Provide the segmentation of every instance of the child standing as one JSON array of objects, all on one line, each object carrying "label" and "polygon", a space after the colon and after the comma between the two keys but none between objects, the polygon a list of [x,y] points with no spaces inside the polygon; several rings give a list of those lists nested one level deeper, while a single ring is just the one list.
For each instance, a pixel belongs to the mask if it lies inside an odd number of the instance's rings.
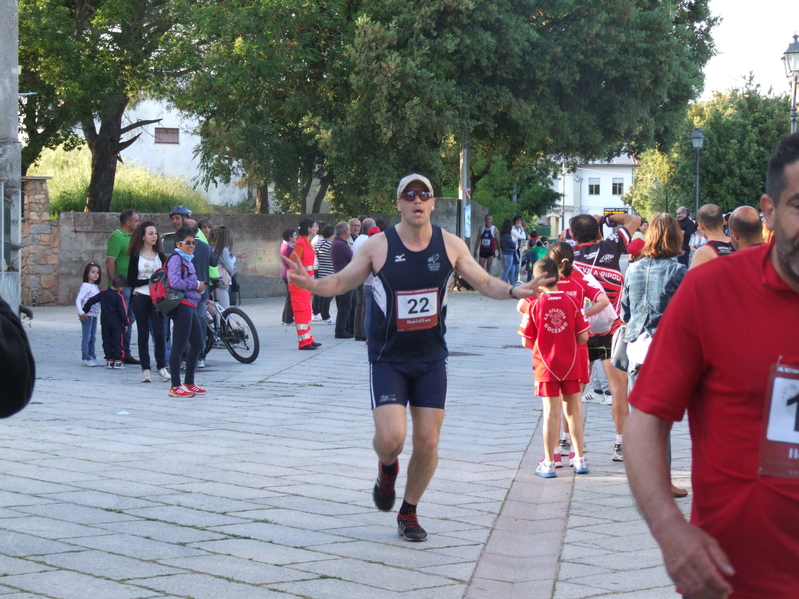
[{"label": "child standing", "polygon": [[91,367],[102,365],[97,359],[95,351],[95,345],[97,321],[100,311],[100,306],[94,304],[87,315],[83,309],[86,301],[100,293],[99,286],[101,278],[100,266],[92,262],[86,265],[83,275],[83,281],[76,298],[76,306],[82,326],[82,338],[81,347],[82,359],[84,366]]},{"label": "child standing", "polygon": [[589,326],[579,306],[564,292],[558,290],[557,283],[559,276],[557,264],[551,258],[543,258],[534,263],[533,274],[555,279],[548,285],[544,286],[544,292],[535,300],[530,302],[521,335],[532,344],[536,394],[542,397],[544,425],[544,458],[534,474],[546,478],[555,478],[554,448],[558,446],[559,418],[562,404],[574,442],[574,457],[569,461],[576,474],[589,473],[585,458],[582,454],[583,440],[583,425],[581,399],[581,387],[579,382],[578,345],[587,342]]},{"label": "child standing", "polygon": [[106,368],[125,369],[124,358],[124,334],[128,327],[129,321],[127,313],[127,305],[121,290],[127,286],[127,278],[123,275],[116,275],[112,281],[112,287],[102,291],[86,301],[83,307],[84,313],[88,313],[95,304],[100,303],[101,308],[101,324],[102,340],[106,363]]}]

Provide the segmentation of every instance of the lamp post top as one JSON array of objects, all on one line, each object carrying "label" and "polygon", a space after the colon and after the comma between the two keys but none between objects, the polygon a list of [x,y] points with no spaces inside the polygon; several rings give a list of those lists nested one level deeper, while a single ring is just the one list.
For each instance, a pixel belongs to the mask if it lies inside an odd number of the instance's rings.
[{"label": "lamp post top", "polygon": [[698,150],[702,149],[706,138],[699,127],[695,127],[695,128],[691,134],[690,137],[691,142],[694,149]]},{"label": "lamp post top", "polygon": [[799,75],[799,35],[795,34],[793,36],[793,42],[788,47],[783,56],[784,65],[786,73],[786,76],[790,77]]}]

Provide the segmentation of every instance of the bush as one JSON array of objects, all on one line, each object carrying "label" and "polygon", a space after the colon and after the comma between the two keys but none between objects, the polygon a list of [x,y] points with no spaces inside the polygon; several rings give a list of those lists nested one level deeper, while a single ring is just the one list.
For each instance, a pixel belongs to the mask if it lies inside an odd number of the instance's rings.
[{"label": "bush", "polygon": [[[167,213],[176,205],[185,205],[195,213],[215,213],[214,205],[210,204],[203,194],[178,177],[152,173],[146,168],[126,163],[118,164],[110,211],[115,213],[127,208],[146,213]],[[51,218],[57,218],[61,212],[84,212],[91,169],[91,153],[86,145],[69,152],[61,148],[53,150],[45,148],[37,162],[27,173],[32,176],[52,176],[48,183]]]}]

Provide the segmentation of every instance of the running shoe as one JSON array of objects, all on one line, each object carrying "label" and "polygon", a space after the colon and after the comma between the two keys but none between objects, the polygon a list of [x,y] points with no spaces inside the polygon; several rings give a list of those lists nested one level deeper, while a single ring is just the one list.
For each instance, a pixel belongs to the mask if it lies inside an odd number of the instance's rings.
[{"label": "running shoe", "polygon": [[147,383],[148,383],[152,382],[151,375],[151,373],[149,369],[144,369],[142,372],[142,379],[141,377],[142,382]]},{"label": "running shoe", "polygon": [[586,462],[586,458],[583,456],[579,457],[575,457],[570,460],[570,464],[573,468],[576,474],[586,474],[590,472]]},{"label": "running shoe", "polygon": [[562,439],[559,444],[560,452],[563,455],[568,455],[570,452],[570,441],[567,439]]},{"label": "running shoe", "polygon": [[189,398],[194,396],[195,394],[188,390],[183,387],[172,387],[169,392],[169,396],[174,397]]},{"label": "running shoe", "polygon": [[116,370],[119,369],[126,369],[126,364],[122,361],[115,361],[112,368]]},{"label": "running shoe", "polygon": [[104,362],[95,357],[91,359],[94,364],[94,366],[98,367],[102,367]]},{"label": "running shoe", "polygon": [[601,405],[612,405],[612,395],[608,392],[603,394],[602,394],[601,398],[600,398],[598,403]]},{"label": "running shoe", "polygon": [[166,367],[159,369],[158,373],[161,379],[161,380],[166,382],[171,381],[171,375],[167,369]]},{"label": "running shoe", "polygon": [[555,468],[562,468],[563,466],[561,455],[558,450],[553,454],[554,460]]},{"label": "running shoe", "polygon": [[314,314],[312,317],[312,321],[322,321],[322,318],[320,314]]},{"label": "running shoe", "polygon": [[554,478],[557,476],[555,472],[555,463],[553,462],[542,461],[537,468],[534,474],[543,478]]},{"label": "running shoe", "polygon": [[114,367],[114,361],[112,360],[106,360],[106,368],[109,369],[113,369]]},{"label": "running shoe", "polygon": [[335,323],[335,322],[332,318],[328,318],[328,319],[323,320],[323,323],[327,325],[334,325]]},{"label": "running shoe", "polygon": [[583,401],[587,403],[600,403],[604,397],[604,393],[595,391],[586,392],[583,396]]},{"label": "running shoe", "polygon": [[206,367],[206,365],[204,359],[198,359],[196,366],[196,368],[201,369],[207,368]]},{"label": "running shoe", "polygon": [[407,514],[398,514],[397,518],[398,526],[398,534],[406,540],[413,542],[419,542],[427,540],[427,532],[419,525],[416,513],[414,512],[410,512]]},{"label": "running shoe", "polygon": [[204,394],[206,393],[206,389],[201,388],[197,386],[194,384],[184,384],[183,387],[185,389],[193,394],[199,395]]},{"label": "running shoe", "polygon": [[617,462],[623,462],[622,444],[615,444],[613,453],[612,457],[612,461]]},{"label": "running shoe", "polygon": [[382,462],[379,462],[379,469],[378,476],[373,489],[373,500],[377,508],[382,511],[390,511],[393,507],[396,499],[395,486],[396,479],[399,472],[399,462],[397,458],[396,465],[396,470],[395,474],[391,475],[384,474]]},{"label": "running shoe", "polygon": [[87,358],[87,359],[83,361],[83,365],[90,367],[88,368],[93,368],[98,365],[97,364],[94,360],[91,360]]}]

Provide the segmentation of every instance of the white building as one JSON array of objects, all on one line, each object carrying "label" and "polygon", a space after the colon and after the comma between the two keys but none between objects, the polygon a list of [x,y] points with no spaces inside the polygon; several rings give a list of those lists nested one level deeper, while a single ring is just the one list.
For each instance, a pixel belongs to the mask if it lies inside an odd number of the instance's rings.
[{"label": "white building", "polygon": [[635,169],[638,165],[637,159],[629,155],[623,155],[608,162],[595,162],[578,165],[573,172],[561,173],[555,180],[553,187],[563,195],[560,205],[552,209],[546,216],[551,226],[551,236],[557,236],[567,227],[570,219],[577,214],[602,214],[623,212],[628,213],[632,211],[631,206],[623,203],[621,197],[628,192],[633,182]]},{"label": "white building", "polygon": [[211,203],[219,205],[235,205],[247,199],[248,191],[246,187],[240,188],[233,184],[211,185],[207,191],[196,181],[200,173],[199,159],[194,156],[195,148],[201,143],[201,138],[194,133],[198,125],[196,120],[183,117],[180,113],[169,108],[164,102],[146,99],[139,102],[125,113],[125,124],[131,122],[161,119],[158,123],[147,125],[135,130],[131,134],[142,133],[137,141],[122,152],[123,160],[146,168],[152,172],[179,177],[206,195]]}]

